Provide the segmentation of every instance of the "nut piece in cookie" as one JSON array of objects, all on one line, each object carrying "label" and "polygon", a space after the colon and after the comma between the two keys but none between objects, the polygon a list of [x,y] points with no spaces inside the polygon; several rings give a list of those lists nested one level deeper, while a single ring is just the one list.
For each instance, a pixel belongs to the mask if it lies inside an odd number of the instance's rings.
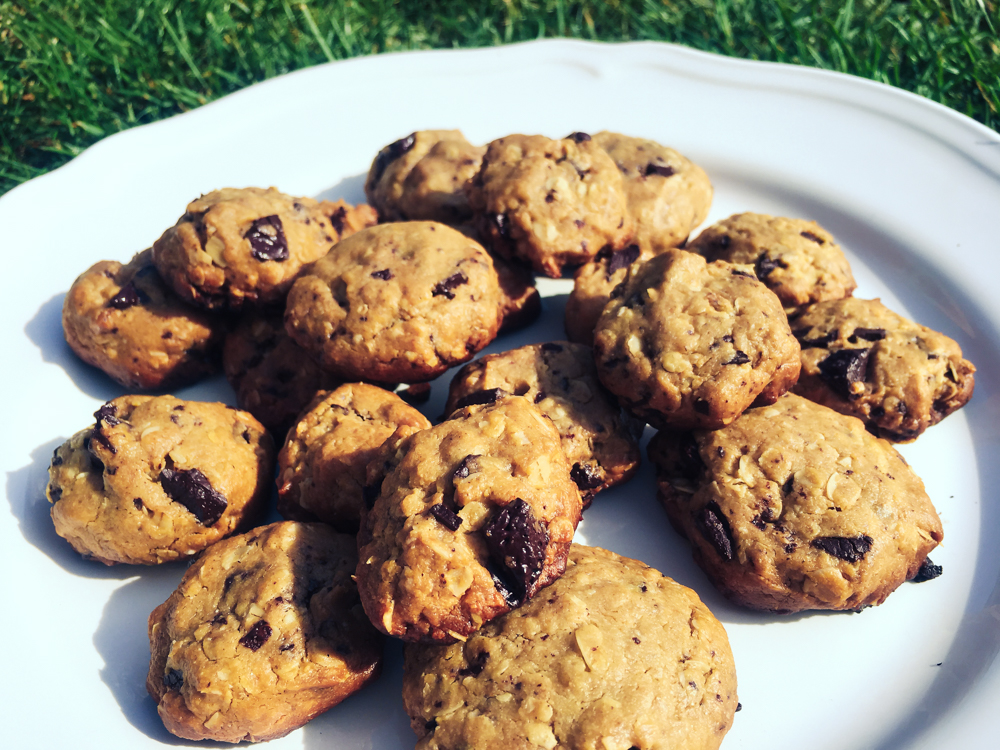
[{"label": "nut piece in cookie", "polygon": [[642,251],[638,244],[631,244],[619,250],[604,249],[591,261],[580,266],[574,274],[574,286],[566,303],[564,325],[569,340],[581,344],[592,345],[594,329],[604,307],[608,302],[615,287],[624,280],[631,266],[648,260],[655,255],[649,251]]},{"label": "nut piece in cookie", "polygon": [[600,380],[635,415],[657,427],[715,429],[728,424],[755,401],[771,403],[796,381],[800,367],[799,347],[776,296],[743,267],[719,261],[709,264],[700,256],[680,250],[671,250],[630,268],[626,281],[616,287],[598,322],[594,337],[594,351]]},{"label": "nut piece in cookie", "polygon": [[358,539],[359,563],[356,575],[362,602],[373,624],[388,634],[412,641],[449,642],[467,637],[486,622],[531,598],[562,573],[581,511],[581,500],[554,426],[524,397],[510,397],[491,404],[487,393],[479,405],[460,410],[442,424],[384,444],[380,456],[369,465],[366,498],[372,505],[363,518]]},{"label": "nut piece in cookie", "polygon": [[384,221],[428,220],[451,224],[458,224],[469,220],[472,214],[463,187],[479,170],[485,148],[471,145],[459,130],[430,130],[415,132],[388,145],[379,152],[372,164],[365,185],[366,196]]},{"label": "nut piece in cookie", "polygon": [[563,450],[571,466],[571,477],[579,488],[586,507],[599,491],[628,480],[638,468],[641,457],[636,437],[643,426],[623,417],[622,410],[615,399],[598,381],[591,347],[567,342],[549,342],[482,357],[466,365],[456,374],[451,383],[445,414],[477,401],[484,392],[500,391],[526,397],[554,424],[560,435]]},{"label": "nut piece in cookie", "polygon": [[974,389],[975,366],[963,357],[959,345],[949,337],[906,319],[888,309],[878,300],[846,299],[813,304],[791,323],[802,347],[802,373],[794,392],[811,400],[863,420],[874,434],[894,442],[909,442],[969,401]]},{"label": "nut piece in cookie", "polygon": [[657,433],[648,449],[657,472],[659,496],[674,527],[691,542],[694,558],[724,595],[745,606],[768,611],[793,612],[812,609],[857,610],[880,603],[903,582],[917,576],[928,554],[943,538],[941,522],[919,478],[890,444],[869,434],[861,421],[788,393],[772,405],[750,409],[729,426],[713,432]]},{"label": "nut piece in cookie", "polygon": [[87,363],[100,369],[126,388],[143,389],[170,388],[189,384],[216,371],[225,328],[223,320],[184,303],[163,283],[152,263],[151,250],[138,253],[126,266],[114,261],[100,261],[76,279],[64,299],[62,321],[66,341],[74,352]]},{"label": "nut piece in cookie", "polygon": [[556,141],[542,136],[512,135],[489,143],[480,171],[467,185],[470,203],[476,215],[477,227],[490,249],[506,258],[530,263],[536,272],[555,278],[561,276],[565,266],[587,262],[606,246],[616,249],[625,245],[632,233],[621,175],[611,158],[584,133]]},{"label": "nut piece in cookie", "polygon": [[462,748],[683,748],[687,750],[716,750],[731,726],[738,706],[736,674],[732,652],[723,626],[692,591],[642,563],[604,550],[573,544],[564,575],[533,600],[486,625],[466,641],[445,646],[407,644],[404,653],[403,701],[418,739],[417,750],[458,750]]},{"label": "nut piece in cookie", "polygon": [[225,188],[202,196],[188,205],[184,215],[153,244],[153,259],[162,277],[185,300],[210,309],[240,309],[245,302],[261,304],[280,304],[301,268],[321,257],[341,238],[333,219],[340,207],[345,209],[344,227],[375,221],[373,214],[346,219],[347,206],[288,196],[273,188]]},{"label": "nut piece in cookie", "polygon": [[843,252],[832,236],[816,222],[752,213],[744,213],[732,216],[705,229],[686,249],[703,255],[708,261],[723,260],[728,262],[753,266],[758,279],[777,294],[786,310],[792,310],[818,301],[839,299],[850,296],[856,287],[850,266]]},{"label": "nut piece in cookie", "polygon": [[261,424],[248,414],[217,403],[182,401],[171,396],[128,395],[112,400],[95,412],[96,425],[80,431],[56,450],[52,458],[46,491],[56,532],[84,556],[110,565],[118,563],[156,564],[184,558],[249,525],[268,499],[274,462],[274,446]]},{"label": "nut piece in cookie", "polygon": [[656,253],[682,245],[692,230],[706,219],[712,201],[713,190],[710,180],[703,169],[672,149],[650,140],[604,131],[593,135],[593,141],[607,152],[621,172],[628,205],[628,211],[634,223],[635,231],[633,239],[644,251]]},{"label": "nut piece in cookie", "polygon": [[482,246],[446,225],[431,222],[399,222],[367,228],[346,239],[296,281],[288,297],[285,318],[286,328],[295,341],[314,356],[328,372],[346,381],[421,382],[432,379],[454,365],[465,362],[495,338],[501,319],[500,293],[497,275],[489,256]]},{"label": "nut piece in cookie", "polygon": [[431,423],[420,413],[395,394],[372,385],[353,383],[343,385],[331,392],[319,392],[290,432],[278,458],[278,511],[286,518],[301,520],[321,520],[344,532],[357,533],[362,508],[367,464],[377,455],[382,443],[401,427],[407,427],[413,432],[431,427]]},{"label": "nut piece in cookie", "polygon": [[177,736],[194,740],[209,739],[227,742],[262,741],[281,737],[337,704],[378,676],[382,655],[382,637],[371,626],[359,604],[356,587],[351,578],[357,558],[353,537],[336,533],[324,525],[280,522],[219,542],[206,551],[189,567],[176,591],[150,615],[148,626],[151,656],[147,688],[167,729]]}]

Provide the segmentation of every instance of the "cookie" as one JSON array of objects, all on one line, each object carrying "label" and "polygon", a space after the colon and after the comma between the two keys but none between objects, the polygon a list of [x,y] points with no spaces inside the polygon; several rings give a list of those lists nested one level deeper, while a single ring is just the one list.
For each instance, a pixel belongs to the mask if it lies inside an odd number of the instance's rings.
[{"label": "cookie", "polygon": [[340,385],[341,381],[323,370],[286,332],[281,312],[254,311],[244,313],[236,326],[226,337],[223,349],[223,368],[228,381],[236,393],[238,407],[254,415],[277,439],[283,439],[289,429],[319,390],[330,390]]},{"label": "cookie", "polygon": [[423,415],[395,394],[372,385],[353,383],[343,385],[335,390],[319,392],[291,431],[278,457],[278,511],[286,518],[300,520],[321,520],[344,532],[357,533],[362,508],[367,464],[377,455],[382,443],[401,427],[407,427],[414,431],[430,428],[431,424]]},{"label": "cookie", "polygon": [[157,564],[187,557],[248,525],[261,510],[269,495],[274,461],[274,446],[262,425],[250,415],[218,403],[183,401],[171,396],[124,395],[105,404],[95,413],[96,425],[80,431],[53,453],[46,492],[56,532],[67,540],[79,554],[106,563]]},{"label": "cookie", "polygon": [[565,574],[537,598],[486,625],[465,642],[444,646],[407,643],[404,653],[403,701],[418,739],[417,750],[458,750],[464,748],[585,748],[625,750],[632,748],[683,748],[687,750],[716,750],[731,726],[738,706],[736,674],[732,652],[723,626],[692,591],[642,563],[601,549],[573,544]]},{"label": "cookie", "polygon": [[856,286],[848,260],[832,236],[816,222],[754,213],[744,213],[732,216],[705,229],[686,249],[700,254],[710,261],[719,260],[753,266],[759,280],[775,292],[788,311],[819,301],[840,299],[851,295]]},{"label": "cookie", "polygon": [[469,143],[459,130],[429,130],[415,132],[383,148],[373,161],[365,183],[366,196],[384,221],[428,220],[455,225],[466,221],[473,215],[462,186],[478,172],[485,149]]},{"label": "cookie", "polygon": [[376,216],[369,207],[352,208],[342,202],[321,204],[312,199],[289,196],[273,188],[225,188],[202,196],[188,205],[184,215],[153,244],[153,259],[162,277],[184,300],[209,309],[238,309],[247,302],[263,305],[280,303],[303,266],[320,258],[341,238],[336,223],[347,233],[356,226],[374,224]]},{"label": "cookie", "polygon": [[813,304],[791,322],[802,347],[802,373],[795,392],[811,400],[863,420],[874,434],[894,442],[909,442],[969,401],[973,393],[975,366],[963,357],[959,345],[949,337],[906,319],[888,309],[878,300],[846,299]]},{"label": "cookie", "polygon": [[466,361],[495,338],[500,322],[500,293],[497,275],[488,254],[479,244],[447,226],[432,222],[402,222],[369,227],[340,242],[335,250],[313,265],[294,285],[288,297],[285,317],[286,329],[296,342],[313,355],[327,371],[345,381],[420,382],[432,379],[449,368]]},{"label": "cookie", "polygon": [[598,380],[591,347],[567,342],[549,342],[482,357],[464,366],[452,379],[445,409],[446,414],[478,400],[487,392],[513,394],[526,397],[553,423],[560,435],[562,448],[571,466],[571,477],[578,486],[586,507],[599,491],[628,480],[638,468],[640,459],[637,437],[641,430],[642,424],[629,424],[615,398],[603,388]]},{"label": "cookie", "polygon": [[162,281],[152,263],[151,250],[138,253],[126,266],[114,261],[99,261],[76,279],[63,300],[62,322],[65,339],[74,353],[87,363],[100,369],[120,384],[131,389],[166,389],[190,384],[218,370],[225,323],[222,319],[183,303]]},{"label": "cookie", "polygon": [[710,180],[704,170],[676,151],[651,140],[603,131],[593,135],[593,141],[607,152],[622,174],[629,214],[635,226],[633,240],[645,251],[657,253],[669,248],[683,245],[691,231],[705,220],[712,202],[713,190]]},{"label": "cookie", "polygon": [[262,741],[281,737],[342,701],[378,676],[382,657],[382,638],[364,617],[351,576],[356,562],[354,539],[319,524],[279,522],[215,544],[193,563],[172,595],[150,614],[148,626],[151,656],[147,688],[167,729],[177,736],[194,740],[208,739],[227,742]]},{"label": "cookie", "polygon": [[749,410],[729,426],[714,432],[658,433],[649,446],[649,456],[657,471],[659,496],[674,527],[690,541],[695,560],[725,595],[741,605],[761,610],[791,612],[813,609],[856,610],[880,603],[903,582],[915,576],[931,550],[943,539],[942,525],[920,479],[889,443],[869,434],[861,421],[788,393],[772,405]]},{"label": "cookie", "polygon": [[748,268],[719,261],[708,264],[700,255],[672,249],[630,269],[626,281],[616,287],[599,320],[594,335],[594,351],[600,380],[632,413],[659,428],[690,429],[715,429],[730,423],[757,399],[770,403],[796,382],[800,366],[798,346],[777,297],[753,276]]},{"label": "cookie", "polygon": [[358,539],[359,563],[356,575],[363,605],[373,624],[385,633],[407,640],[447,642],[466,638],[486,622],[531,598],[562,573],[581,510],[581,500],[554,426],[527,399],[512,396],[498,402],[464,408],[440,425],[385,443],[380,456],[369,465],[367,495],[371,508],[363,517]]},{"label": "cookie", "polygon": [[592,259],[603,247],[620,248],[626,244],[632,232],[621,175],[611,158],[583,133],[561,140],[552,140],[542,136],[512,135],[489,144],[479,172],[467,185],[469,200],[475,214],[478,229],[490,248],[503,257],[528,263],[539,273],[555,278],[561,276],[565,266],[578,265]]},{"label": "cookie", "polygon": [[615,287],[624,280],[631,265],[649,260],[655,255],[650,251],[642,251],[638,244],[631,244],[618,251],[603,250],[591,261],[580,266],[575,273],[573,288],[566,302],[564,324],[568,339],[576,343],[592,345],[594,329],[604,307],[608,302]]},{"label": "cookie", "polygon": [[535,280],[529,269],[521,264],[509,262],[498,256],[490,254],[498,276],[502,321],[498,333],[508,333],[525,327],[535,321],[540,315],[542,310],[541,297],[535,284]]}]

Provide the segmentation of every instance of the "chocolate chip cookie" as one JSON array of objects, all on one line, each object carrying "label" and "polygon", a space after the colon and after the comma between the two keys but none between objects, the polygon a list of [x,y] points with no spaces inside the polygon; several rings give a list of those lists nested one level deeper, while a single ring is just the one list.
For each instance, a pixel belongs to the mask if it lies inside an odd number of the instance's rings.
[{"label": "chocolate chip cookie", "polygon": [[850,296],[856,287],[849,263],[842,250],[831,235],[816,222],[754,213],[745,213],[732,216],[705,229],[686,249],[704,255],[708,261],[720,260],[753,266],[758,279],[775,292],[788,311],[819,301],[839,299]]},{"label": "chocolate chip cookie", "polygon": [[502,321],[498,333],[506,333],[526,327],[539,317],[542,311],[541,297],[535,284],[535,280],[529,269],[521,264],[509,262],[498,256],[490,254],[497,274],[500,288]]},{"label": "chocolate chip cookie", "polygon": [[788,393],[772,405],[751,409],[730,425],[715,432],[659,433],[650,444],[649,455],[657,469],[659,496],[675,528],[690,540],[695,560],[724,595],[745,606],[779,613],[812,609],[855,610],[880,603],[903,582],[917,575],[929,552],[943,539],[942,525],[919,478],[889,443],[869,434],[861,421]]},{"label": "chocolate chip cookie", "polygon": [[541,136],[512,135],[489,144],[479,172],[466,186],[480,233],[490,248],[501,256],[531,264],[536,272],[555,278],[562,276],[563,268],[588,261],[606,246],[616,249],[625,245],[632,233],[621,175],[606,152],[581,133],[566,139],[554,140]]},{"label": "chocolate chip cookie", "polygon": [[90,365],[97,367],[126,388],[135,389],[173,388],[189,384],[217,371],[226,321],[183,303],[163,282],[152,263],[151,250],[138,253],[126,266],[114,261],[100,261],[76,279],[64,299],[62,321],[65,338],[74,353]]},{"label": "chocolate chip cookie", "polygon": [[649,260],[655,255],[650,250],[642,251],[638,244],[631,244],[617,251],[603,250],[591,261],[580,266],[574,274],[574,285],[566,304],[564,324],[568,339],[579,344],[592,345],[594,328],[615,287],[624,280],[631,265]]},{"label": "chocolate chip cookie", "polygon": [[357,533],[362,508],[367,464],[377,455],[382,443],[401,427],[408,427],[414,432],[431,427],[431,423],[419,412],[393,393],[372,385],[353,383],[343,385],[335,390],[318,394],[290,432],[278,458],[278,511],[286,518],[301,520],[321,520],[344,532]]},{"label": "chocolate chip cookie", "polygon": [[794,391],[811,400],[863,420],[874,434],[894,442],[914,441],[925,430],[967,403],[973,394],[975,366],[963,357],[959,345],[949,337],[906,319],[888,309],[878,300],[846,299],[813,304],[791,323],[802,348],[802,375]]},{"label": "chocolate chip cookie", "polygon": [[581,500],[554,426],[526,398],[513,396],[492,404],[466,407],[441,424],[400,439],[390,438],[369,468],[367,494],[372,509],[364,515],[358,539],[359,563],[356,577],[364,608],[375,626],[387,633],[410,641],[447,642],[464,639],[488,621],[531,598],[562,573],[581,511]]},{"label": "chocolate chip cookie", "polygon": [[335,705],[377,677],[381,667],[382,638],[369,623],[358,601],[356,586],[350,578],[357,560],[353,537],[336,533],[324,525],[280,522],[217,543],[200,556],[187,571],[176,591],[150,615],[148,626],[151,656],[147,688],[168,731],[191,740],[209,739],[227,742],[262,741],[281,737]]},{"label": "chocolate chip cookie", "polygon": [[604,131],[594,135],[592,140],[609,154],[622,174],[629,212],[635,227],[633,241],[645,250],[655,253],[682,245],[692,230],[706,219],[712,201],[713,190],[710,180],[704,170],[676,151],[651,140]]},{"label": "chocolate chip cookie", "polygon": [[771,403],[794,383],[799,373],[799,347],[776,296],[753,276],[749,268],[718,261],[708,264],[701,256],[679,250],[670,250],[630,269],[626,280],[615,289],[598,322],[594,337],[595,358],[601,382],[634,414],[657,427],[715,429],[730,423],[758,398]]},{"label": "chocolate chip cookie", "polygon": [[563,450],[571,466],[571,477],[579,488],[586,507],[599,491],[628,480],[639,467],[640,455],[637,441],[642,425],[624,418],[616,399],[602,387],[598,380],[591,347],[567,342],[549,342],[482,357],[466,365],[456,374],[451,383],[445,413],[478,401],[488,395],[515,394],[527,398],[554,424],[560,435]]},{"label": "chocolate chip cookie", "polygon": [[96,424],[79,432],[55,451],[50,467],[47,494],[56,531],[84,556],[111,565],[117,563],[156,564],[190,556],[250,523],[269,497],[275,450],[263,426],[248,414],[217,403],[182,401],[171,396],[127,395],[108,402],[95,413]]},{"label": "chocolate chip cookie", "polygon": [[367,228],[346,239],[296,281],[288,297],[285,318],[287,332],[329,372],[345,381],[420,382],[432,379],[449,368],[466,361],[495,338],[502,317],[498,278],[489,255],[479,244],[447,226],[432,222],[399,222]]},{"label": "chocolate chip cookie", "polygon": [[621,750],[653,748],[717,749],[733,722],[738,705],[736,673],[731,649],[723,626],[692,591],[642,563],[601,549],[573,544],[565,574],[531,602],[487,624],[466,641],[445,646],[408,643],[405,650],[403,701],[418,739],[417,750],[458,750],[462,748],[595,748]]}]

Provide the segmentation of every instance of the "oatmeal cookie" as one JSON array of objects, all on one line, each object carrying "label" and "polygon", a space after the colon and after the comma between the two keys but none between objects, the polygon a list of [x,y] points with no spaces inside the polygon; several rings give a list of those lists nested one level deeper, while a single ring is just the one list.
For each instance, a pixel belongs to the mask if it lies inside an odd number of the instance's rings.
[{"label": "oatmeal cookie", "polygon": [[574,274],[574,286],[566,302],[564,324],[568,339],[576,343],[592,345],[594,329],[604,307],[610,300],[613,289],[624,280],[631,265],[647,261],[655,255],[649,251],[642,251],[638,244],[631,244],[618,251],[603,250],[591,261],[580,266]]}]

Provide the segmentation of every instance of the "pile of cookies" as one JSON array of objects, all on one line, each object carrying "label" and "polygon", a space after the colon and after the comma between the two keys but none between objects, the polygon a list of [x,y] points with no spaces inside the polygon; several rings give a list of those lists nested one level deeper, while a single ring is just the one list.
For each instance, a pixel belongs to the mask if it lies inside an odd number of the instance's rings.
[{"label": "pile of cookies", "polygon": [[[239,742],[282,737],[378,676],[384,635],[406,640],[403,699],[421,748],[718,748],[738,709],[735,667],[725,630],[694,593],[640,562],[572,542],[576,528],[597,493],[631,479],[640,464],[639,436],[647,423],[658,430],[648,449],[666,513],[714,584],[734,602],[764,611],[855,610],[880,603],[903,582],[941,574],[926,555],[942,540],[942,525],[919,479],[889,442],[912,440],[970,399],[975,369],[951,339],[902,318],[875,301],[855,299],[851,268],[833,237],[815,222],[745,213],[689,236],[707,217],[713,188],[702,168],[654,141],[605,132],[562,137],[512,135],[478,148],[456,131],[419,131],[386,146],[375,156],[364,188],[372,206],[313,200],[256,188],[217,190],[192,202],[175,225],[126,265],[103,260],[79,277],[66,296],[62,323],[71,348],[130,390],[170,390],[223,368],[240,409],[153,395],[124,395],[105,404],[53,457],[47,491],[57,532],[84,556],[112,565],[193,559],[174,594],[151,614],[149,690],[167,729],[181,737]],[[557,277],[575,272],[564,323],[569,341],[550,341],[473,359],[497,335],[531,323],[542,311],[533,274]],[[416,408],[430,394],[427,382],[468,361],[452,378],[444,416],[434,424]],[[276,478],[279,523],[259,526]]]}]

